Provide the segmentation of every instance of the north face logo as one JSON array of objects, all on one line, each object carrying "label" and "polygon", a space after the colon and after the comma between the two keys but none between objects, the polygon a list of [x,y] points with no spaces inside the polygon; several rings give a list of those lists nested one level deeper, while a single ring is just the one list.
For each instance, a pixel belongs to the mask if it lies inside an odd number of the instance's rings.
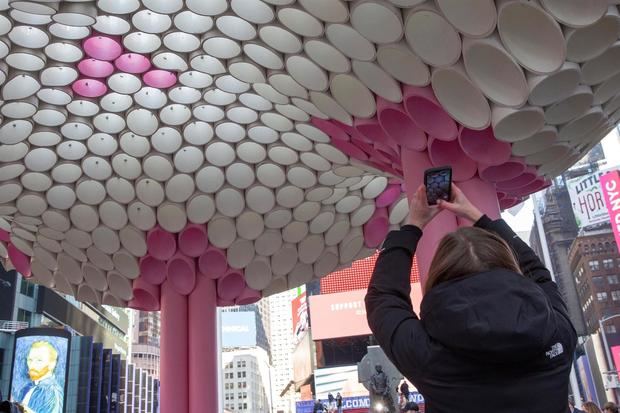
[{"label": "north face logo", "polygon": [[553,345],[552,345],[551,349],[545,353],[548,358],[552,359],[564,353],[563,345],[559,342]]}]

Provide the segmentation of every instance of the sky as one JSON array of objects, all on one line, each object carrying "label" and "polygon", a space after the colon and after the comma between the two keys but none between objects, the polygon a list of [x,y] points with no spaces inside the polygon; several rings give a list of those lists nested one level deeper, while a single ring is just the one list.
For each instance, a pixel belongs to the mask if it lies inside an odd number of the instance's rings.
[{"label": "sky", "polygon": [[[533,204],[532,200],[528,198],[523,204],[522,209],[514,216],[508,212],[502,213],[502,218],[516,231],[527,231],[531,230],[534,221],[533,208]],[[606,167],[620,167],[620,136],[617,129],[614,129],[601,141],[607,162]]]}]

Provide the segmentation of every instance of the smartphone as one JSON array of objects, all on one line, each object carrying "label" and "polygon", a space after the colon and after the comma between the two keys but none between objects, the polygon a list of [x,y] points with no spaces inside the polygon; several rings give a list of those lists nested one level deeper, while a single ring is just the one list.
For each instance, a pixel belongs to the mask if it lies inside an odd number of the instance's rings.
[{"label": "smartphone", "polygon": [[450,166],[443,166],[441,167],[432,168],[426,170],[424,176],[425,188],[426,186],[427,200],[429,205],[436,205],[438,200],[442,199],[448,201],[451,199],[452,169]]}]

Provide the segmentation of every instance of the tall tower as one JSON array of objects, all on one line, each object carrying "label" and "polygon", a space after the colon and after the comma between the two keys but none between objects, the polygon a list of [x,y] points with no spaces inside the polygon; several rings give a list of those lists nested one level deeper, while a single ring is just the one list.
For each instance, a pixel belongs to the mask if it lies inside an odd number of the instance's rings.
[{"label": "tall tower", "polygon": [[160,312],[148,312],[135,310],[132,315],[133,330],[132,341],[131,361],[136,367],[146,371],[155,378],[159,380],[160,342]]},{"label": "tall tower", "polygon": [[264,301],[268,301],[271,318],[274,321],[271,326],[271,333],[270,337],[273,372],[273,399],[276,412],[289,413],[295,412],[295,391],[287,392],[282,398],[280,395],[287,387],[293,379],[293,362],[292,355],[295,347],[292,320],[292,308],[291,303],[295,295],[294,289],[270,297]]}]

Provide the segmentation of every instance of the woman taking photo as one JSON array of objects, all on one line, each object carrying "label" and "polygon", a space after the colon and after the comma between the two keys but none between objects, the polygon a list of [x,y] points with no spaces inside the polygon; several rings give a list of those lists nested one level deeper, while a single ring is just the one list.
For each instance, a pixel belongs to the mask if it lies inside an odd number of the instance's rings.
[{"label": "woman taking photo", "polygon": [[[522,413],[566,413],[570,370],[576,342],[576,333],[569,319],[566,307],[550,274],[535,254],[510,228],[502,219],[494,221],[483,215],[454,184],[450,202],[440,201],[438,206],[429,207],[423,185],[418,189],[411,202],[409,224],[388,234],[376,264],[365,300],[369,325],[376,339],[392,362],[418,389],[424,397],[427,413],[509,412]],[[411,303],[409,277],[413,256],[425,226],[443,209],[474,222],[474,227],[462,228],[445,236],[440,243],[430,266],[419,317],[414,312]]]}]

